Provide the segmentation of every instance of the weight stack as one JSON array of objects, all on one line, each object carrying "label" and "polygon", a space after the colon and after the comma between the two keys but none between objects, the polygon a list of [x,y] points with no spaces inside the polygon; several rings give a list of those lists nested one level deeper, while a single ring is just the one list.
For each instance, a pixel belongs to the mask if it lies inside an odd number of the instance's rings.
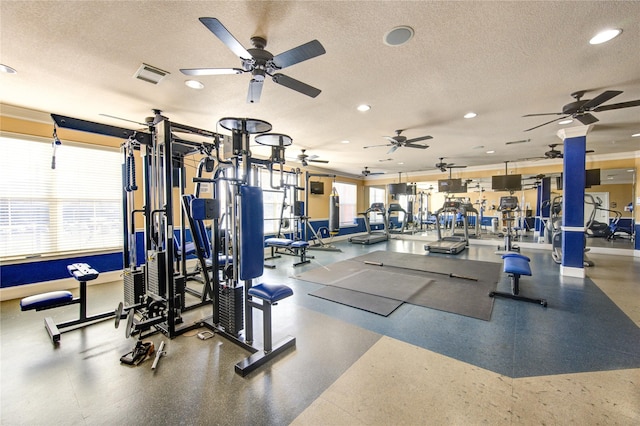
[{"label": "weight stack", "polygon": [[124,284],[124,302],[125,306],[131,306],[139,303],[145,294],[145,289],[144,270],[128,271],[125,270],[123,278]]},{"label": "weight stack", "polygon": [[148,279],[148,291],[153,294],[165,298],[166,296],[166,271],[165,266],[166,252],[156,252],[148,255],[147,257]]},{"label": "weight stack", "polygon": [[243,324],[243,287],[228,288],[220,287],[219,290],[219,325],[228,333],[237,337],[244,327]]}]

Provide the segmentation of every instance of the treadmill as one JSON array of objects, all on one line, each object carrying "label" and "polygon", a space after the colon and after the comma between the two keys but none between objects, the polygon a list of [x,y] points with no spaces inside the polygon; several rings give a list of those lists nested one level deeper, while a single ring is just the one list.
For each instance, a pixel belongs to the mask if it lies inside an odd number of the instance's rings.
[{"label": "treadmill", "polygon": [[[409,216],[407,212],[400,204],[396,203],[389,204],[387,220],[389,224],[389,233],[397,234],[412,233],[411,231],[407,231],[407,227]],[[391,229],[391,218],[394,213],[398,213],[398,217],[402,212],[402,218],[403,218],[401,223],[400,228],[395,228]]]},{"label": "treadmill", "polygon": [[[443,207],[435,212],[438,241],[432,242],[425,244],[424,249],[432,253],[457,254],[465,250],[468,244],[468,221],[461,201],[445,201]],[[441,219],[447,214],[452,214],[452,228],[456,227],[456,217],[459,212],[461,215],[464,233],[462,236],[456,235],[443,237],[441,229]]]},{"label": "treadmill", "polygon": [[[364,216],[364,221],[367,231],[367,233],[363,235],[357,235],[353,236],[348,239],[349,243],[367,245],[389,240],[389,236],[387,218],[384,203],[373,203],[366,211],[359,214]],[[369,216],[372,213],[378,213],[382,214],[383,222],[383,229],[379,231],[372,231]]]}]

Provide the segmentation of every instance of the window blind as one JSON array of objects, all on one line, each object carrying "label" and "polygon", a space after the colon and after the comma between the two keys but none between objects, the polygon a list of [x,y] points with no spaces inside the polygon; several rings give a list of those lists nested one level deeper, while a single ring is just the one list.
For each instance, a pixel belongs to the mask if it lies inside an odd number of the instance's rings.
[{"label": "window blind", "polygon": [[74,252],[88,252],[122,248],[122,209],[121,156],[118,151],[64,143],[56,149],[56,169],[51,169],[53,149],[50,142],[1,136],[0,142],[0,258],[33,257]]},{"label": "window blind", "polygon": [[339,216],[340,225],[353,225],[357,214],[356,210],[357,206],[357,186],[353,184],[336,182],[332,185],[337,191],[340,198],[340,212]]}]

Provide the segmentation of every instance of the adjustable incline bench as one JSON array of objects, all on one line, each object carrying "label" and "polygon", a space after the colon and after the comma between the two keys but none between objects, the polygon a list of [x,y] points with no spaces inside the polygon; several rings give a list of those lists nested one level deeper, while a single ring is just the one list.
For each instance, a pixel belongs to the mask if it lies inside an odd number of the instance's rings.
[{"label": "adjustable incline bench", "polygon": [[[314,257],[307,257],[306,251],[310,244],[306,241],[299,241],[283,238],[269,238],[264,241],[266,245],[271,248],[271,256],[266,258],[265,260],[279,258],[278,249],[282,249],[286,250],[286,254],[297,256],[299,255],[300,261],[293,264],[293,266],[298,266],[303,264],[310,263],[309,259]],[[271,267],[268,264],[264,266]]]},{"label": "adjustable incline bench", "polygon": [[20,303],[21,311],[33,310],[40,311],[64,306],[74,304],[79,304],[79,317],[78,319],[56,324],[51,317],[46,317],[44,321],[45,327],[51,338],[54,344],[60,340],[60,333],[87,326],[92,324],[115,316],[115,310],[91,316],[87,316],[86,312],[87,304],[87,299],[86,292],[87,282],[96,279],[100,274],[89,265],[85,263],[76,263],[67,266],[68,271],[76,280],[80,282],[80,296],[75,299],[70,291],[56,291],[39,294],[23,298]]},{"label": "adjustable incline bench", "polygon": [[539,304],[546,307],[548,302],[544,299],[534,299],[519,295],[519,280],[521,275],[531,276],[532,275],[529,263],[530,259],[526,256],[516,253],[507,253],[501,256],[504,261],[503,271],[509,275],[511,284],[511,293],[493,291],[489,293],[489,297],[502,297]]}]

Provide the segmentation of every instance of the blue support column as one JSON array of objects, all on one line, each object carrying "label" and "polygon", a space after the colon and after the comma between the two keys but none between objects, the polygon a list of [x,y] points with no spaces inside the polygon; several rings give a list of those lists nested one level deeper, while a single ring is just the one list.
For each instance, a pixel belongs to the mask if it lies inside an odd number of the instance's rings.
[{"label": "blue support column", "polygon": [[582,126],[560,130],[557,135],[564,141],[563,183],[562,228],[562,258],[561,275],[585,278],[584,265],[584,250],[585,238],[584,215],[585,172],[586,135],[592,126]]},{"label": "blue support column", "polygon": [[[537,197],[536,214],[534,238],[537,238],[538,242],[545,243],[546,237],[545,220],[550,220],[550,210],[551,182],[551,177],[545,177],[541,179],[541,184],[537,189]],[[546,201],[547,203],[543,206]]]}]

